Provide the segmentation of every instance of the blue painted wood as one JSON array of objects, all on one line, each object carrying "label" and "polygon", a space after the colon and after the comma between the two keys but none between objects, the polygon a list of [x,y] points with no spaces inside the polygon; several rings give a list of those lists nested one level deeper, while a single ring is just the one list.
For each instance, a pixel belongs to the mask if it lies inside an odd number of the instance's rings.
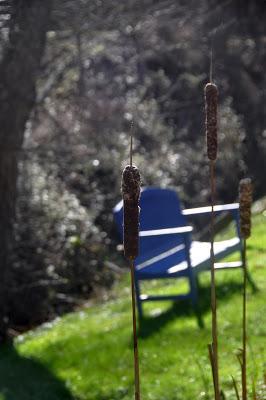
[{"label": "blue painted wood", "polygon": [[[184,210],[182,211],[179,199],[175,191],[170,189],[147,187],[142,190],[140,201],[140,220],[139,255],[135,261],[135,275],[137,304],[140,317],[143,312],[141,303],[144,301],[160,300],[183,298],[189,297],[196,308],[198,298],[196,273],[209,269],[211,265],[210,257],[209,244],[201,242],[193,242],[191,239],[191,233],[192,229],[187,223],[186,216],[201,215],[211,212],[211,207],[203,207]],[[141,295],[141,288],[140,281],[145,280],[171,278],[180,278],[185,277],[188,279],[190,290],[188,294],[174,296],[151,296]],[[218,247],[215,256],[216,262],[238,250],[241,254],[242,246],[239,234],[239,206],[237,203],[224,205],[215,206],[215,213],[230,212],[232,217],[235,221],[237,238],[223,242],[217,243]],[[114,218],[122,241],[123,229],[123,204],[121,200],[114,209]],[[238,266],[242,266],[241,262]]]},{"label": "blue painted wood", "polygon": [[189,294],[181,294],[179,295],[157,295],[159,296],[153,295],[142,295],[141,297],[141,301],[154,301],[171,300],[178,300],[185,299],[190,297]]}]

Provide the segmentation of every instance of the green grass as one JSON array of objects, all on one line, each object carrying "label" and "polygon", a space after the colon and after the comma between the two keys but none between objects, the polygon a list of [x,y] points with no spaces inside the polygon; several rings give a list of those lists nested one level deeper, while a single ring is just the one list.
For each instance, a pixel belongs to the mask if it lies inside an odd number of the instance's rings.
[{"label": "green grass", "polygon": [[[129,280],[128,276],[115,287],[112,299],[107,302],[70,314],[25,335],[18,337],[13,348],[2,348],[0,355],[0,400],[68,400],[72,399],[95,400],[122,400],[133,399],[133,363]],[[211,339],[210,327],[211,317],[209,302],[210,283],[209,274],[204,272],[200,279],[200,307],[205,327],[200,329],[192,309],[188,303],[155,303],[147,305],[145,311],[147,316],[140,331],[139,343],[142,398],[146,400],[176,400],[213,399],[210,367],[208,358],[207,345]],[[249,334],[248,361],[249,384],[253,378],[261,380],[265,370],[266,352],[266,270],[266,215],[261,214],[253,218],[253,236],[248,242],[248,254],[250,270],[259,290],[253,294],[249,288],[248,303],[248,330]],[[231,374],[240,382],[240,370],[235,355],[236,351],[241,345],[241,289],[242,275],[240,270],[217,273],[217,281],[220,363],[221,371],[221,384],[227,395],[227,400],[234,399]],[[153,290],[170,292],[176,289],[174,282],[166,284],[160,289],[157,283],[152,283]]]}]

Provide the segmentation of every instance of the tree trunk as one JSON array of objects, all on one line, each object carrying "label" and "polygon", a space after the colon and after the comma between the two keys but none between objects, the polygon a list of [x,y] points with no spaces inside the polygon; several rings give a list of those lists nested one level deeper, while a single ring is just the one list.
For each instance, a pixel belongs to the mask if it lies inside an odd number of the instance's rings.
[{"label": "tree trunk", "polygon": [[51,9],[52,0],[13,0],[12,7],[8,42],[4,51],[0,66],[0,235],[1,239],[0,254],[0,341],[7,339],[8,315],[8,273],[12,248],[13,225],[15,214],[17,176],[18,172],[18,158],[23,142],[25,126],[35,101],[35,88],[42,55],[44,51],[47,31]]}]

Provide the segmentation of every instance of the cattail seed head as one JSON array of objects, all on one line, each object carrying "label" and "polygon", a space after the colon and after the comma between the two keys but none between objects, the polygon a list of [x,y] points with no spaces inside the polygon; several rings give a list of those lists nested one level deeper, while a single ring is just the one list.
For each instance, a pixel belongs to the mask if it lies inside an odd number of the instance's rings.
[{"label": "cattail seed head", "polygon": [[124,170],[122,174],[122,193],[124,204],[123,234],[124,246],[124,253],[126,258],[133,260],[138,256],[139,238],[139,209],[140,187],[141,180],[140,179],[140,174],[137,167],[132,165],[127,165]]},{"label": "cattail seed head", "polygon": [[239,199],[240,221],[240,228],[241,236],[246,239],[250,236],[251,230],[251,216],[252,194],[253,190],[252,186],[252,182],[251,179],[247,178],[240,180],[239,187]]},{"label": "cattail seed head", "polygon": [[208,158],[211,160],[216,160],[217,156],[217,112],[218,94],[218,90],[216,85],[212,83],[208,83],[205,87],[205,110],[206,118],[205,122],[206,126],[207,151]]}]

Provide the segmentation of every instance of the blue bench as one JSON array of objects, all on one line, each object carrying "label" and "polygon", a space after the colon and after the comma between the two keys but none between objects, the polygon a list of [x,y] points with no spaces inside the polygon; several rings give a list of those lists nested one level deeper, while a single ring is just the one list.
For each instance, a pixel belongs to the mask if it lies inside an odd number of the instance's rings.
[{"label": "blue bench", "polygon": [[[136,296],[139,317],[143,316],[142,302],[150,301],[175,300],[188,298],[196,308],[198,299],[197,282],[197,274],[202,271],[209,270],[211,266],[210,253],[210,243],[192,240],[191,235],[193,228],[189,226],[187,220],[187,216],[198,216],[211,213],[211,206],[182,210],[178,196],[174,190],[150,187],[142,189],[140,201],[140,208],[139,256],[135,259],[135,274]],[[230,214],[235,223],[235,237],[214,243],[215,265],[216,269],[234,268],[243,267],[243,246],[240,238],[239,223],[239,203],[214,206],[215,215],[226,212]],[[147,295],[141,293],[140,282],[145,280],[169,278],[182,278],[188,279],[190,289],[188,293],[180,295]],[[123,233],[123,203],[121,200],[113,210],[116,224],[122,241]],[[239,252],[240,262],[218,262],[234,252]]]}]

